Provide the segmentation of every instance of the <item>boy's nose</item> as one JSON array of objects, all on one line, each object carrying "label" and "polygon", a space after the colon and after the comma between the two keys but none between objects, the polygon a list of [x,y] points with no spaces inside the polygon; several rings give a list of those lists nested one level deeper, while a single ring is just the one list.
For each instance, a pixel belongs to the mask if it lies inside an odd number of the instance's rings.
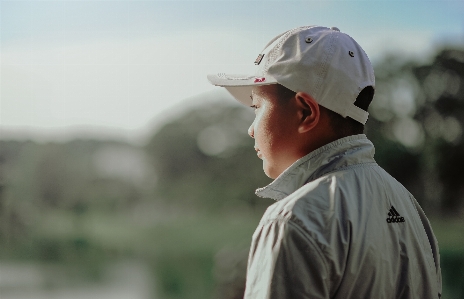
[{"label": "boy's nose", "polygon": [[248,130],[248,135],[252,138],[254,138],[254,121],[250,126]]}]

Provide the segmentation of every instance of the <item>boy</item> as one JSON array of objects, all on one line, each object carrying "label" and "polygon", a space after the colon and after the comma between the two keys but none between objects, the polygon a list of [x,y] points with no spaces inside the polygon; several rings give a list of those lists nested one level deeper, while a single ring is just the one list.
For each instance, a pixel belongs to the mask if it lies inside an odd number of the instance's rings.
[{"label": "boy", "polygon": [[255,140],[255,149],[262,160],[264,173],[275,180],[267,186],[256,191],[257,196],[272,198],[278,201],[268,208],[254,234],[249,255],[245,299],[274,298],[439,298],[441,294],[441,276],[437,243],[427,218],[415,199],[403,186],[377,165],[374,159],[374,146],[362,132],[368,117],[367,108],[373,97],[375,81],[372,65],[362,48],[350,37],[334,27],[306,26],[290,30],[271,40],[256,60],[257,70],[254,76],[208,75],[211,84],[225,87],[239,101],[254,108],[256,116],[247,133]]}]

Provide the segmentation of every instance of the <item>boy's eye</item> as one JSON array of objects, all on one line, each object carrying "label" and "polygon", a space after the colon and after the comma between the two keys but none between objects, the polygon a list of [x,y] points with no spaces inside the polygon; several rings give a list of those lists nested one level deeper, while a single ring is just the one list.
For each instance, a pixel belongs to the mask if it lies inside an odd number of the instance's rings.
[{"label": "boy's eye", "polygon": [[255,105],[251,105],[250,107],[256,110],[258,107]]}]

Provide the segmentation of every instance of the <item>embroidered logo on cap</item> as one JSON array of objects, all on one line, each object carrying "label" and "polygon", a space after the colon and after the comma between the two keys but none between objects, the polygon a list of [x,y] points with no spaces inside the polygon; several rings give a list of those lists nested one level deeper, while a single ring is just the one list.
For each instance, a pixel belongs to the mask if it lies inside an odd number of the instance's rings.
[{"label": "embroidered logo on cap", "polygon": [[266,81],[265,80],[265,78],[263,77],[259,78],[255,78],[254,83],[258,83]]},{"label": "embroidered logo on cap", "polygon": [[259,54],[254,63],[255,65],[259,65],[263,58],[265,54]]}]

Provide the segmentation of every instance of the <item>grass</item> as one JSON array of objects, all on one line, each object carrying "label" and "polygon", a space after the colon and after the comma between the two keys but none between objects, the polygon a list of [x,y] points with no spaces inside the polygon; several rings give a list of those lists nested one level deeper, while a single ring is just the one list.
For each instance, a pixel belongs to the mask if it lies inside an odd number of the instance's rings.
[{"label": "grass", "polygon": [[439,245],[443,284],[443,298],[454,299],[460,299],[464,298],[464,219],[448,218],[446,219],[431,219],[431,223]]},{"label": "grass", "polygon": [[[55,248],[65,248],[67,252],[54,259],[58,262],[74,264],[78,260],[82,265],[91,264],[95,267],[95,256],[105,256],[104,261],[111,262],[111,257],[116,259],[126,256],[142,259],[149,264],[154,274],[156,287],[159,297],[167,299],[179,299],[183,298],[198,299],[211,298],[216,285],[216,280],[214,275],[215,263],[215,255],[224,248],[234,251],[240,252],[248,248],[251,241],[251,237],[259,221],[261,213],[232,213],[227,215],[195,214],[178,215],[148,224],[136,221],[130,216],[126,215],[104,214],[89,214],[79,216],[61,211],[56,211],[43,216],[43,221],[33,229],[37,239],[45,240]],[[50,255],[49,245],[45,251]],[[73,248],[68,245],[77,244]]]},{"label": "grass", "polygon": [[[248,248],[253,233],[259,221],[261,213],[234,213],[218,215],[204,214],[179,214],[149,223],[134,221],[133,217],[127,214],[122,215],[97,213],[80,215],[58,211],[43,215],[43,221],[35,225],[31,233],[38,243],[29,243],[27,247],[30,250],[37,247],[43,252],[36,257],[62,263],[71,262],[92,268],[93,273],[98,273],[95,267],[102,263],[126,256],[140,258],[150,265],[156,279],[153,283],[157,285],[158,295],[165,299],[200,298],[211,298],[216,284],[214,273],[215,265],[214,257],[220,250],[226,248],[238,251]],[[454,299],[464,298],[464,289],[461,285],[464,280],[464,221],[460,219],[430,219],[440,247],[444,290],[443,297]]]},{"label": "grass", "polygon": [[464,251],[464,219],[450,218],[446,219],[431,219],[431,224],[439,244],[440,249],[449,250]]}]

